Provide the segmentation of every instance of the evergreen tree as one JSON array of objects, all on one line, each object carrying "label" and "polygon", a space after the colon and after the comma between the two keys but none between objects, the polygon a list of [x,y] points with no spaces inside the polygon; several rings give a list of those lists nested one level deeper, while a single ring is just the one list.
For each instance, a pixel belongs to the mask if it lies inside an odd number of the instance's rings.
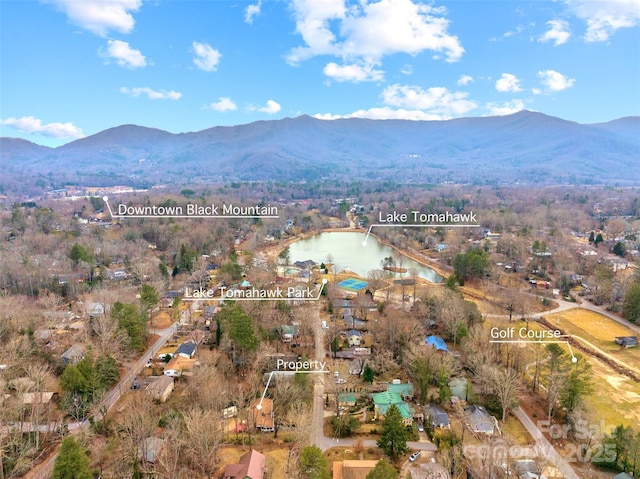
[{"label": "evergreen tree", "polygon": [[134,304],[115,302],[112,308],[112,316],[118,323],[119,327],[125,331],[128,337],[128,345],[130,349],[139,351],[144,348],[145,330],[145,326],[146,322],[139,312]]},{"label": "evergreen tree", "polygon": [[363,380],[367,383],[371,385],[374,379],[374,370],[370,367],[368,363],[364,366],[363,373]]},{"label": "evergreen tree", "polygon": [[68,435],[63,439],[60,450],[55,461],[51,478],[54,479],[93,479],[93,475],[90,466],[90,460],[86,454],[72,436]]},{"label": "evergreen tree", "polygon": [[640,323],[640,281],[636,280],[627,288],[625,295],[623,306],[623,314],[624,318],[637,324]]},{"label": "evergreen tree", "polygon": [[382,427],[382,432],[377,444],[385,453],[389,457],[395,462],[399,456],[408,453],[407,442],[408,434],[405,426],[402,421],[402,417],[400,411],[395,405],[391,405],[387,410]]},{"label": "evergreen tree", "polygon": [[584,399],[584,397],[592,393],[594,389],[591,370],[592,370],[591,364],[581,355],[576,356],[577,361],[571,365],[567,378],[560,392],[560,403],[569,413],[575,410]]},{"label": "evergreen tree", "polygon": [[331,475],[329,472],[328,464],[326,459],[323,455],[321,449],[316,446],[307,446],[302,449],[299,460],[299,464],[301,475],[304,479],[330,479]]},{"label": "evergreen tree", "polygon": [[624,256],[626,252],[626,248],[622,242],[618,241],[614,246],[612,252],[616,255],[622,257]]},{"label": "evergreen tree", "polygon": [[594,241],[595,246],[598,247],[598,245],[604,241],[603,237],[601,233],[600,234],[599,232]]},{"label": "evergreen tree", "polygon": [[375,467],[368,473],[365,479],[398,479],[398,473],[394,467],[394,466],[385,461],[381,459],[377,462]]},{"label": "evergreen tree", "polygon": [[147,284],[142,284],[140,292],[140,297],[144,313],[146,317],[153,307],[158,304],[159,300],[159,296],[158,292],[155,287]]}]

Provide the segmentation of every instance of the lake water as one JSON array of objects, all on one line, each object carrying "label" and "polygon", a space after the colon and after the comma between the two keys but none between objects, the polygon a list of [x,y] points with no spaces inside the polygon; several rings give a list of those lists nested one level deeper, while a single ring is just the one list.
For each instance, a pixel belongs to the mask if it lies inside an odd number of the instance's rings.
[{"label": "lake water", "polygon": [[[358,232],[325,232],[306,239],[294,242],[289,246],[291,263],[298,261],[312,260],[319,264],[327,261],[328,255],[332,255],[334,264],[340,268],[350,270],[364,278],[370,270],[382,269],[382,259],[391,256],[397,257],[401,254],[389,246],[379,243],[374,236],[370,236],[367,241],[367,246],[362,245],[367,234]],[[415,269],[420,277],[432,282],[441,282],[443,278],[433,270],[403,255],[404,260],[402,266],[408,270]],[[394,273],[395,278],[409,277],[409,273]]]}]

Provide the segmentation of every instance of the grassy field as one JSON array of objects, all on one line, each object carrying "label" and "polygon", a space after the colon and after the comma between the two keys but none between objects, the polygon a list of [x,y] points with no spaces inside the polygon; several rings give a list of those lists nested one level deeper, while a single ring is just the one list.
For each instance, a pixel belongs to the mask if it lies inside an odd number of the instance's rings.
[{"label": "grassy field", "polygon": [[592,423],[598,424],[602,419],[608,427],[622,424],[636,427],[640,422],[640,385],[626,376],[618,374],[608,366],[596,360],[591,360],[595,392],[585,400],[589,414]]},{"label": "grassy field", "polygon": [[[600,424],[602,420],[608,427],[623,424],[627,426],[640,424],[640,384],[623,375],[619,374],[608,365],[573,348],[575,353],[586,356],[592,366],[592,376],[595,392],[585,400],[590,424]],[[582,318],[581,325],[597,334],[604,336],[606,329],[599,330],[611,322],[613,326],[618,324],[604,316],[586,311],[576,310],[562,313],[556,316],[561,316],[559,327],[571,334],[575,334],[583,337],[605,351],[609,352],[622,360],[622,355],[637,355],[640,351],[632,349],[622,350],[612,341],[606,342],[593,336],[586,331],[570,322],[568,318],[578,321]],[[504,327],[513,326],[517,329],[524,326],[525,322],[514,322],[510,324],[495,319],[485,321],[484,326],[488,329],[494,326]],[[533,344],[524,348],[525,363],[534,362]],[[541,325],[531,321],[528,329],[537,330],[543,329]],[[565,342],[559,345],[569,354],[569,349]],[[550,316],[549,321],[556,325],[555,316]],[[544,372],[541,376],[541,384],[545,382]],[[611,330],[616,333],[608,333],[617,335],[622,330]],[[594,320],[605,323],[594,325]],[[610,342],[609,349],[603,347]],[[587,313],[582,315],[576,313]]]},{"label": "grassy field", "polygon": [[640,348],[622,348],[613,341],[616,336],[631,336],[636,335],[633,331],[601,314],[577,308],[546,317],[550,324],[556,325],[570,335],[579,336],[631,368],[640,371],[638,365],[640,361]]}]

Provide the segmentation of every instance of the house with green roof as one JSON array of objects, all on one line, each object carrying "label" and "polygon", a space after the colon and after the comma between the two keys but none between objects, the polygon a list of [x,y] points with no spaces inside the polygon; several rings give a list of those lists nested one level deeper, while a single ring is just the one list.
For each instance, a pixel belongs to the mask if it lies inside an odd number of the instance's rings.
[{"label": "house with green roof", "polygon": [[356,402],[356,395],[353,393],[341,393],[338,397],[338,402],[340,407],[344,406],[347,407],[351,407],[355,406]]},{"label": "house with green roof", "polygon": [[400,412],[404,423],[406,426],[410,426],[413,422],[413,413],[409,405],[404,401],[399,393],[395,392],[386,391],[384,392],[371,394],[374,404],[374,420],[382,419],[391,405],[395,405]]},{"label": "house with green roof", "polygon": [[282,341],[286,343],[291,342],[293,338],[297,336],[298,332],[298,327],[295,325],[280,325],[280,332],[282,339]]},{"label": "house with green roof", "polygon": [[414,387],[410,382],[405,384],[390,384],[386,387],[388,392],[397,393],[406,401],[412,401],[414,396]]}]

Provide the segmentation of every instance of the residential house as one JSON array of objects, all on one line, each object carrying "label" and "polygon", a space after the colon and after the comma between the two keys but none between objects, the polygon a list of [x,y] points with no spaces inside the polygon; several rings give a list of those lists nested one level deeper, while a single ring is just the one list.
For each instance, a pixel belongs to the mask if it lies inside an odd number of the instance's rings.
[{"label": "residential house", "polygon": [[425,343],[430,346],[434,347],[435,349],[439,351],[443,351],[447,352],[448,348],[444,339],[434,335],[432,335],[425,338]]},{"label": "residential house", "polygon": [[471,405],[464,408],[467,418],[467,424],[471,431],[477,434],[482,434],[488,436],[492,436],[495,432],[497,422],[495,418],[489,414],[485,408],[481,406]]},{"label": "residential house", "polygon": [[87,317],[91,319],[101,316],[105,315],[105,309],[103,303],[93,302],[88,302],[86,305],[85,310]]},{"label": "residential house", "polygon": [[84,347],[79,344],[75,344],[68,349],[63,353],[61,357],[64,364],[76,364],[83,359],[84,355]]},{"label": "residential house", "polygon": [[50,404],[53,398],[57,393],[53,392],[28,392],[22,394],[22,402],[24,405],[43,404]]},{"label": "residential house", "polygon": [[395,392],[384,391],[384,392],[371,394],[374,404],[374,419],[378,420],[382,420],[388,409],[393,405],[397,407],[401,414],[403,423],[407,426],[411,426],[413,421],[413,413],[409,405],[403,400],[401,395]]},{"label": "residential house", "polygon": [[250,410],[252,417],[252,422],[255,428],[263,432],[273,432],[275,428],[273,410],[273,400],[265,397],[261,399],[257,399],[252,402]]},{"label": "residential house", "polygon": [[612,479],[634,479],[634,478],[625,472],[623,472],[613,477]]},{"label": "residential house", "polygon": [[387,386],[387,391],[400,394],[404,401],[412,401],[414,397],[414,386],[410,383],[401,384],[397,383],[392,383]]},{"label": "residential house", "polygon": [[177,377],[183,374],[192,370],[195,365],[196,361],[195,359],[189,359],[179,355],[176,355],[168,362],[163,370],[163,374],[169,376],[173,377]]},{"label": "residential house", "polygon": [[360,345],[362,341],[362,333],[357,330],[353,329],[346,332],[349,346],[360,346]]},{"label": "residential house", "polygon": [[616,337],[615,339],[615,343],[625,348],[636,347],[638,343],[638,339],[637,336],[626,336],[624,337]]},{"label": "residential house", "polygon": [[334,461],[332,467],[333,475],[333,479],[366,479],[366,477],[375,467],[378,461],[374,460],[345,460],[341,461]]},{"label": "residential house", "polygon": [[174,357],[179,356],[184,358],[189,359],[193,358],[195,354],[197,346],[195,342],[191,341],[185,341],[178,347],[174,353]]},{"label": "residential house", "polygon": [[168,375],[164,375],[159,377],[152,382],[147,386],[147,391],[153,399],[162,403],[166,402],[171,393],[174,389],[174,378]]},{"label": "residential house", "polygon": [[153,464],[156,462],[161,451],[164,443],[163,439],[159,437],[152,436],[145,439],[141,442],[140,447],[138,451],[138,460],[145,463]]},{"label": "residential house", "polygon": [[433,430],[434,429],[442,428],[449,429],[450,427],[450,422],[448,414],[442,409],[435,405],[430,405],[425,408],[425,413],[427,420]]},{"label": "residential house", "polygon": [[243,455],[237,464],[230,464],[225,467],[223,479],[263,479],[266,468],[266,456],[253,449],[251,451]]},{"label": "residential house", "polygon": [[280,332],[283,342],[288,343],[292,342],[293,338],[297,336],[298,332],[298,329],[296,325],[281,325],[280,328]]},{"label": "residential house", "polygon": [[452,397],[455,397],[460,400],[467,400],[467,393],[468,385],[467,387],[468,382],[466,378],[453,378],[448,384],[452,394]]},{"label": "residential house", "polygon": [[534,460],[530,459],[523,459],[514,461],[513,466],[514,471],[518,478],[519,479],[546,479],[545,475],[542,475],[539,468],[537,464]]},{"label": "residential house", "polygon": [[341,393],[338,397],[338,403],[339,407],[351,407],[355,406],[356,402],[356,395],[353,393]]},{"label": "residential house", "polygon": [[293,265],[297,267],[298,268],[305,270],[310,270],[314,268],[317,264],[312,260],[308,259],[310,260],[302,261],[296,261]]}]

